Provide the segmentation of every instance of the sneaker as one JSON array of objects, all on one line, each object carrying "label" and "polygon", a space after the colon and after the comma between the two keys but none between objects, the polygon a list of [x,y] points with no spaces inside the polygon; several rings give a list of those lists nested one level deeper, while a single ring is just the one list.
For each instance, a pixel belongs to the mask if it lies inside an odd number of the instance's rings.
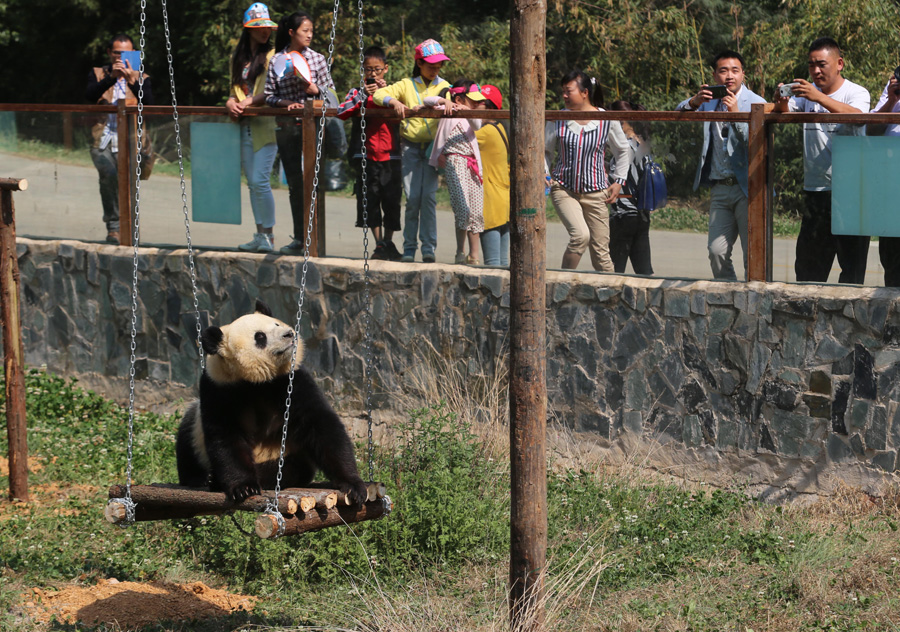
[{"label": "sneaker", "polygon": [[436,259],[434,254],[423,254],[422,259],[423,263],[435,263]]},{"label": "sneaker", "polygon": [[250,242],[238,245],[238,250],[246,252],[271,252],[275,249],[269,243],[267,235],[260,233],[254,233],[253,238]]},{"label": "sneaker", "polygon": [[401,261],[409,263],[409,262],[413,262],[415,261],[415,257],[416,256],[412,255],[403,254],[401,257]]},{"label": "sneaker", "polygon": [[379,243],[374,250],[370,258],[373,260],[387,260],[389,259],[386,247],[383,243]]},{"label": "sneaker", "polygon": [[304,243],[295,238],[287,245],[282,247],[279,252],[284,255],[299,256],[304,256]]},{"label": "sneaker", "polygon": [[392,241],[385,241],[384,244],[388,260],[395,261],[400,261],[403,257],[395,245]]},{"label": "sneaker", "polygon": [[455,255],[455,259],[454,263],[458,265],[465,264],[467,263],[467,256],[464,252],[460,252]]},{"label": "sneaker", "polygon": [[110,244],[119,245],[120,243],[120,235],[119,231],[109,231],[105,239],[106,243]]},{"label": "sneaker", "polygon": [[258,249],[258,252],[265,253],[275,253],[274,242],[274,235],[270,233],[260,233],[261,237],[263,237],[263,243],[261,243]]}]

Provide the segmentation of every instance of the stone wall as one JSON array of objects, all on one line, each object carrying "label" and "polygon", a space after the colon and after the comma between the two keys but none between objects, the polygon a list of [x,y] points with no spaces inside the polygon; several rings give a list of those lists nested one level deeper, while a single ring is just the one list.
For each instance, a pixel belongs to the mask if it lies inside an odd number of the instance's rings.
[{"label": "stone wall", "polygon": [[[900,468],[900,305],[896,291],[872,288],[701,282],[548,271],[548,398],[552,416],[580,435],[595,439],[612,461],[635,458],[685,477],[803,491],[821,492],[838,479],[869,488],[881,486]],[[480,268],[374,262],[370,269],[375,357],[375,410],[391,410],[428,353],[439,355],[469,374],[491,373],[506,354],[509,317],[508,272]],[[130,348],[132,253],[126,248],[79,243],[18,240],[22,280],[24,337],[28,363],[120,390],[128,375]],[[137,378],[143,402],[188,395],[197,378],[196,327],[186,250],[141,250],[137,329]],[[307,346],[306,361],[338,407],[359,408],[364,351],[364,276],[360,260],[327,259],[310,262],[301,331]],[[294,324],[303,260],[211,251],[195,257],[201,322],[226,323],[251,309],[256,296],[264,299],[281,320]]]}]

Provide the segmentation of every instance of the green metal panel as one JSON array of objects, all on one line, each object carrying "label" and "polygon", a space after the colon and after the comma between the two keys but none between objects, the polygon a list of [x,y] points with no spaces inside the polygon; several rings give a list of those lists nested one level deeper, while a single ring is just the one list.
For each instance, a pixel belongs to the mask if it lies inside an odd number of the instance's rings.
[{"label": "green metal panel", "polygon": [[837,136],[832,139],[832,234],[900,237],[900,137],[894,136],[863,137],[858,136]]},{"label": "green metal panel", "polygon": [[192,215],[193,221],[240,225],[241,221],[241,193],[240,126],[233,123],[195,121],[190,123]]},{"label": "green metal panel", "polygon": [[11,111],[7,112],[0,112],[0,149],[8,151],[17,151],[17,136],[16,113]]}]

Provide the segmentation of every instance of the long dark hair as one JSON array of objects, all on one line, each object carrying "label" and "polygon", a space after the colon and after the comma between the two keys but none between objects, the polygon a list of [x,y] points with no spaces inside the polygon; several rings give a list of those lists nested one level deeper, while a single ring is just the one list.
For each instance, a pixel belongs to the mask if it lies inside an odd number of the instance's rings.
[{"label": "long dark hair", "polygon": [[[617,100],[610,104],[609,109],[613,111],[647,111],[642,105],[624,100]],[[650,139],[649,125],[649,121],[628,121],[635,133],[642,141],[646,141]]]},{"label": "long dark hair", "polygon": [[253,42],[249,28],[244,28],[233,55],[231,65],[231,85],[240,85],[243,81],[243,68],[249,64],[247,84],[252,86],[257,78],[265,68],[267,54],[273,47],[269,41],[257,45],[256,54],[253,53]]},{"label": "long dark hair", "polygon": [[572,81],[576,81],[580,91],[587,90],[590,103],[596,107],[604,107],[604,96],[602,88],[598,80],[581,70],[576,68],[564,76],[560,84],[563,88]]},{"label": "long dark hair", "polygon": [[302,11],[298,11],[285,16],[280,20],[277,31],[275,41],[275,50],[279,52],[283,50],[291,41],[290,31],[295,31],[307,20],[314,24],[313,18],[307,13]]}]

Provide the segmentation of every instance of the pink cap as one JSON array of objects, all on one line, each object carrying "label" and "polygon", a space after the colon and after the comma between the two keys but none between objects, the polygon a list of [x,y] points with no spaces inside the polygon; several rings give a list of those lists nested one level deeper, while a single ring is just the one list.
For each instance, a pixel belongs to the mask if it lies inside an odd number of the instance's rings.
[{"label": "pink cap", "polygon": [[443,48],[440,43],[433,39],[427,39],[418,45],[415,49],[415,60],[423,59],[426,63],[437,63],[443,61],[450,61],[450,59],[445,53]]}]

